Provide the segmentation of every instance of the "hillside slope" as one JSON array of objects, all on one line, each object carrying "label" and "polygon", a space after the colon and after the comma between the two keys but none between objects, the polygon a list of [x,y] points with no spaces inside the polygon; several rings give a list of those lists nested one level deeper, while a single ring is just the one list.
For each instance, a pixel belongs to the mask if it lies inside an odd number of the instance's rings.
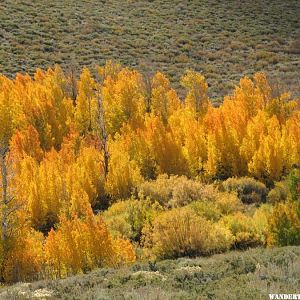
[{"label": "hillside slope", "polygon": [[56,0],[49,1],[15,0],[6,0],[0,2],[0,73],[14,77],[16,72],[25,71],[32,73],[38,67],[45,68],[59,62],[67,71],[73,66],[78,71],[84,65],[103,64],[105,60],[112,59],[121,61],[125,65],[149,72],[160,70],[169,75],[174,83],[178,85],[180,77],[185,69],[190,68],[203,72],[212,88],[209,94],[213,97],[225,95],[242,76],[263,70],[268,72],[279,81],[284,80],[284,85],[289,85],[289,89],[298,88],[300,61],[300,4],[298,0],[273,1],[238,1],[193,0],[184,2],[178,0],[128,1],[70,0],[66,1]]},{"label": "hillside slope", "polygon": [[155,263],[137,263],[130,267],[118,270],[110,269],[98,269],[88,274],[71,277],[63,280],[49,281],[41,281],[28,284],[20,283],[14,286],[0,290],[0,299],[103,299],[224,299],[267,299],[269,293],[299,293],[300,281],[300,247],[284,247],[271,249],[253,249],[243,252],[233,252],[217,255],[207,258],[183,258],[175,260],[167,260]]}]

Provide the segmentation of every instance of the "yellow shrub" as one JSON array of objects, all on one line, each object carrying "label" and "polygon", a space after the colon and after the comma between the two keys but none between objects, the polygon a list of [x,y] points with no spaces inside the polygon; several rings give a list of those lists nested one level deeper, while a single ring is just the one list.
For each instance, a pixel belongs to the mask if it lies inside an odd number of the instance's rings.
[{"label": "yellow shrub", "polygon": [[230,230],[220,224],[214,224],[214,225],[210,233],[208,243],[208,248],[211,249],[210,252],[222,252],[229,249],[234,242],[234,237],[230,231]]},{"label": "yellow shrub", "polygon": [[147,226],[144,230],[145,247],[152,248],[152,253],[159,258],[171,258],[184,256],[205,255],[226,250],[231,246],[232,240],[232,236],[230,232],[224,228],[221,230],[212,223],[204,218],[199,216],[189,208],[178,208],[160,214],[154,221],[152,227]]},{"label": "yellow shrub", "polygon": [[220,222],[221,225],[224,226],[230,230],[234,237],[234,247],[240,249],[245,249],[250,247],[254,247],[263,244],[264,238],[262,234],[258,232],[256,228],[252,218],[245,215],[238,211],[237,213],[223,217]]},{"label": "yellow shrub", "polygon": [[166,207],[180,207],[188,204],[194,201],[199,200],[211,200],[215,199],[217,192],[215,188],[211,185],[206,185],[200,182],[195,180],[191,180],[184,176],[172,176],[168,177],[168,175],[164,174],[159,175],[157,179],[153,181],[147,181],[141,184],[138,189],[141,197],[147,197],[152,200],[156,200],[162,205]]},{"label": "yellow shrub", "polygon": [[272,214],[273,208],[274,207],[269,204],[264,204],[255,210],[255,211],[252,218],[253,218],[253,223],[255,227],[257,232],[262,235],[266,238],[268,233],[268,223],[269,219]]},{"label": "yellow shrub", "polygon": [[218,193],[216,197],[216,204],[217,206],[220,210],[222,214],[226,215],[242,210],[243,206],[242,202],[239,199],[235,193]]},{"label": "yellow shrub", "polygon": [[107,210],[102,213],[102,216],[108,227],[113,236],[118,237],[124,237],[131,238],[133,235],[133,233],[131,225],[127,220],[128,216],[128,214],[126,210],[128,206],[128,201],[120,201],[111,205]]},{"label": "yellow shrub", "polygon": [[115,259],[114,264],[116,266],[123,265],[125,261],[125,263],[131,263],[135,262],[136,258],[136,255],[133,249],[133,247],[131,243],[127,240],[123,239],[118,238],[120,239],[115,239],[113,245],[113,249],[116,255],[114,259]]}]

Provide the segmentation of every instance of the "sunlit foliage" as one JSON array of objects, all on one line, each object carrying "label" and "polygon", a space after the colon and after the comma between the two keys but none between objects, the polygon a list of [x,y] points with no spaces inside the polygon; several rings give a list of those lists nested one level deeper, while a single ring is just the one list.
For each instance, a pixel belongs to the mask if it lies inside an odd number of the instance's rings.
[{"label": "sunlit foliage", "polygon": [[[0,76],[0,152],[1,172],[0,177],[1,207],[0,271],[2,280],[10,282],[45,277],[58,278],[104,266],[116,266],[135,261],[135,252],[130,240],[159,258],[187,255],[205,255],[233,248],[243,249],[259,245],[283,245],[299,243],[299,204],[300,119],[299,102],[286,93],[275,96],[265,74],[257,73],[253,78],[243,77],[231,95],[227,96],[219,107],[214,107],[208,96],[208,84],[202,74],[189,70],[182,76],[181,83],[185,91],[184,97],[180,98],[167,77],[159,71],[149,78],[136,71],[108,61],[105,66],[97,67],[97,72],[84,68],[77,81],[66,76],[59,66],[45,71],[38,69],[33,77],[18,74],[14,80]],[[101,217],[95,215],[98,210],[107,209]],[[254,208],[267,201],[268,205]],[[287,183],[282,183],[290,172]]]}]

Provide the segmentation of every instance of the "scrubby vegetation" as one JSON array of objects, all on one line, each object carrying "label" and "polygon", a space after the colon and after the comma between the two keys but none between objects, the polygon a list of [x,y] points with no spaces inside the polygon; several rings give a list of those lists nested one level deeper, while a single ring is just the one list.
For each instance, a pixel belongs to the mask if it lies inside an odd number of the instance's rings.
[{"label": "scrubby vegetation", "polygon": [[177,88],[183,70],[191,68],[204,74],[210,86],[210,97],[220,99],[230,91],[243,75],[252,75],[258,71],[264,70],[274,78],[275,86],[299,92],[299,68],[300,40],[299,1],[295,0],[278,1],[274,0],[265,3],[261,1],[220,1],[208,0],[202,1],[194,0],[183,3],[181,0],[129,1],[70,0],[66,3],[60,0],[45,1],[19,0],[6,0],[0,2],[0,72],[13,77],[19,71],[34,73],[36,68],[40,67],[45,69],[57,63],[62,65],[65,71],[78,71],[84,66],[92,67],[96,64],[104,64],[107,59],[117,60],[129,67],[135,67],[147,74],[160,70],[168,75]]},{"label": "scrubby vegetation", "polygon": [[223,182],[223,186],[226,191],[233,191],[237,192],[238,196],[241,200],[242,202],[247,204],[256,203],[261,203],[266,201],[267,192],[267,188],[266,187],[263,183],[259,182],[252,178],[242,177],[240,178],[230,178]]},{"label": "scrubby vegetation", "polygon": [[169,258],[207,256],[236,249],[243,250],[253,247],[266,247],[300,245],[300,174],[299,170],[300,152],[300,121],[299,100],[286,93],[273,97],[272,89],[264,73],[256,73],[253,79],[244,76],[231,95],[226,96],[222,105],[214,108],[208,96],[208,85],[203,75],[191,70],[182,75],[181,82],[186,92],[184,98],[180,98],[165,75],[158,71],[148,83],[140,73],[108,61],[104,66],[97,67],[97,76],[93,77],[88,68],[83,69],[79,80],[75,82],[58,67],[44,71],[38,69],[33,77],[18,74],[13,81],[4,76],[0,76],[0,117],[1,219],[0,268],[1,280],[8,283],[41,279],[56,279],[87,272],[100,267],[121,267],[139,261],[151,261]]},{"label": "scrubby vegetation", "polygon": [[4,300],[14,299],[18,300],[29,299],[74,299],[78,300],[99,299],[148,299],[152,300],[189,299],[221,299],[239,300],[244,299],[267,299],[269,293],[289,293],[298,291],[300,283],[300,247],[286,247],[271,249],[253,249],[242,252],[235,251],[225,254],[220,254],[207,258],[184,258],[146,263],[136,263],[131,266],[117,270],[113,269],[97,269],[88,274],[76,276],[61,280],[45,281],[39,281],[28,284],[20,283],[11,287],[0,290],[0,298]]}]

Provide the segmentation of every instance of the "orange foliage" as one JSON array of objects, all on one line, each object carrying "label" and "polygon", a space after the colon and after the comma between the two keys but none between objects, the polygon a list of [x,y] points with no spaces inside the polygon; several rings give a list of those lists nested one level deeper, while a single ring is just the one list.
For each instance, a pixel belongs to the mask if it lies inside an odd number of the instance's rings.
[{"label": "orange foliage", "polygon": [[[182,102],[165,75],[158,72],[147,82],[139,72],[109,62],[103,67],[99,68],[97,81],[88,69],[84,68],[77,84],[78,92],[76,99],[70,99],[70,81],[59,66],[45,71],[37,70],[33,77],[18,74],[14,81],[0,75],[0,154],[4,163],[9,148],[9,159],[13,166],[10,170],[9,191],[18,204],[22,204],[23,218],[30,221],[30,226],[47,234],[45,248],[42,247],[43,239],[39,233],[29,228],[25,233],[20,225],[10,224],[18,234],[12,237],[12,247],[0,254],[6,281],[30,280],[34,273],[48,272],[54,278],[88,270],[98,266],[110,266],[134,261],[135,255],[131,244],[124,240],[113,240],[101,219],[92,215],[91,209],[101,207],[113,200],[130,197],[145,179],[155,179],[159,174],[180,175],[208,180],[223,179],[233,176],[252,176],[267,183],[281,180],[300,160],[300,112],[296,101],[287,93],[275,97],[264,73],[256,73],[253,78],[243,77],[231,96],[224,97],[224,103],[214,108],[208,97],[208,85],[202,75],[190,70],[182,77],[181,83],[187,92]],[[1,206],[1,213],[8,209],[7,203]],[[42,267],[44,253],[48,268]],[[72,219],[58,217],[62,215],[76,216]],[[190,228],[193,239],[197,232]],[[48,230],[58,224],[57,230]]]},{"label": "orange foliage", "polygon": [[105,224],[100,217],[95,217],[89,209],[83,219],[79,219],[76,215],[70,221],[65,217],[61,218],[57,231],[51,230],[46,240],[45,249],[46,263],[49,269],[50,277],[57,278],[63,277],[68,275],[87,271],[96,267],[113,266],[130,263],[135,261],[135,254],[132,246],[128,241],[122,240],[113,240],[107,229]]}]

